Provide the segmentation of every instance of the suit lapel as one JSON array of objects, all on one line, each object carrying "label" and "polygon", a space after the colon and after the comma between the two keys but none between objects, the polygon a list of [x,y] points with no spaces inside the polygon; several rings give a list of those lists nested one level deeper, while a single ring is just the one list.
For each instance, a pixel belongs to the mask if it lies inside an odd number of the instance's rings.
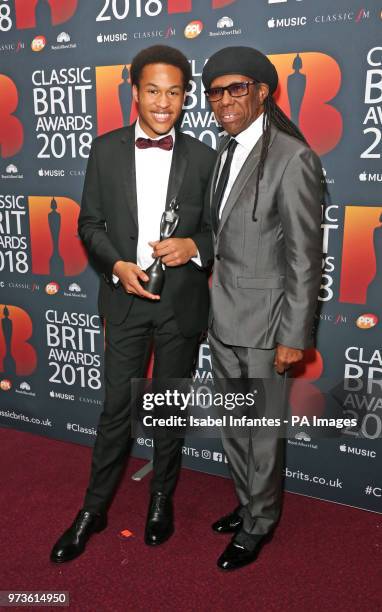
[{"label": "suit lapel", "polygon": [[173,198],[177,197],[187,169],[188,161],[188,154],[187,149],[183,135],[177,130],[176,135],[174,149],[172,159],[166,199],[166,209],[168,208],[169,204]]},{"label": "suit lapel", "polygon": [[125,132],[121,139],[122,147],[122,166],[124,190],[126,196],[127,204],[137,227],[138,227],[137,195],[136,188],[135,154],[135,124],[127,127]]},{"label": "suit lapel", "polygon": [[[249,180],[255,172],[259,163],[263,137],[261,137],[251,151],[241,169],[233,185],[225,205],[223,209],[222,214],[218,228],[217,235],[218,237],[225,223],[233,208],[239,198],[241,193]],[[277,130],[272,129],[269,147],[271,147]]]},{"label": "suit lapel", "polygon": [[[122,148],[122,166],[123,180],[127,203],[137,227],[138,227],[138,218],[135,161],[135,124],[126,128],[125,132],[121,138]],[[180,132],[176,132],[176,136],[169,178],[166,201],[166,209],[173,197],[177,197],[187,169],[188,161],[187,149],[184,138]]]}]

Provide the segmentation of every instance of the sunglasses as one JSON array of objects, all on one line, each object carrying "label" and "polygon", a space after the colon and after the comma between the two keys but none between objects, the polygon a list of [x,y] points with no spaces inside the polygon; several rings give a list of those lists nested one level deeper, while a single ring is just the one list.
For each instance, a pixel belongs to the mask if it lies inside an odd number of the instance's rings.
[{"label": "sunglasses", "polygon": [[209,89],[204,92],[209,101],[215,102],[223,98],[225,89],[227,90],[230,96],[235,98],[244,96],[249,94],[249,86],[257,83],[257,81],[246,81],[242,82],[233,83],[227,86],[223,87],[214,87]]}]

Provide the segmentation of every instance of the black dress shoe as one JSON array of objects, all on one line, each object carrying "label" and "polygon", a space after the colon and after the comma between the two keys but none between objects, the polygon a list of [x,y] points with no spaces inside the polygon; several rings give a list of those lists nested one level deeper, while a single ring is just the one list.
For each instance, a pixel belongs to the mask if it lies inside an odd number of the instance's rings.
[{"label": "black dress shoe", "polygon": [[215,532],[220,533],[236,533],[242,527],[243,520],[239,513],[241,507],[239,506],[231,513],[223,517],[214,523],[213,522],[212,528]]},{"label": "black dress shoe", "polygon": [[73,559],[79,556],[84,550],[87,542],[93,533],[102,531],[107,525],[107,519],[106,515],[102,515],[90,512],[84,510],[80,510],[74,522],[64,533],[55,544],[51,552],[51,561],[58,563],[62,563]]},{"label": "black dress shoe", "polygon": [[234,537],[223,553],[219,558],[217,562],[218,567],[223,570],[234,570],[245,566],[255,561],[264,543],[270,539],[270,534],[268,534],[263,536],[259,535],[252,538],[250,544],[245,544],[238,541]]},{"label": "black dress shoe", "polygon": [[174,533],[173,514],[172,501],[171,497],[161,492],[157,492],[152,494],[149,507],[145,530],[144,542],[148,545],[158,545],[166,541]]}]

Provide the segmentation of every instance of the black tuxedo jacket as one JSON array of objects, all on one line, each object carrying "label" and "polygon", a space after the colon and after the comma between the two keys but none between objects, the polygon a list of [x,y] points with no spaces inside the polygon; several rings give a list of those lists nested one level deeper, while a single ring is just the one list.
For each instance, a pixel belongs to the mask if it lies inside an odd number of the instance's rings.
[{"label": "black tuxedo jacket", "polygon": [[[112,270],[116,261],[121,260],[137,263],[138,222],[135,168],[135,125],[109,132],[93,140],[87,167],[78,225],[78,231],[95,266],[102,275],[98,302],[100,314],[115,324],[121,323],[127,315],[134,296],[126,293],[122,286],[115,288],[112,282]],[[207,327],[209,303],[208,274],[213,261],[213,248],[208,200],[205,194],[217,154],[198,140],[177,131],[171,166],[166,203],[176,196],[178,201],[180,220],[173,237],[191,237],[196,243],[203,266],[202,270],[191,261],[181,266],[166,268],[166,288],[170,294],[176,319],[181,333],[187,337],[200,333]],[[150,168],[147,168],[147,180],[150,181]]]}]

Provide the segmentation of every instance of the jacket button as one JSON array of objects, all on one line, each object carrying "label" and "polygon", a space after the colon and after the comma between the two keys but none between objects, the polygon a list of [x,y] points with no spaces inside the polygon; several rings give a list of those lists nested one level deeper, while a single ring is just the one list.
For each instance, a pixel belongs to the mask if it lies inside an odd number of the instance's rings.
[{"label": "jacket button", "polygon": [[130,236],[131,241],[132,240],[135,240],[135,236]]},{"label": "jacket button", "polygon": [[216,254],[215,257],[219,262],[221,258],[220,254]]}]

